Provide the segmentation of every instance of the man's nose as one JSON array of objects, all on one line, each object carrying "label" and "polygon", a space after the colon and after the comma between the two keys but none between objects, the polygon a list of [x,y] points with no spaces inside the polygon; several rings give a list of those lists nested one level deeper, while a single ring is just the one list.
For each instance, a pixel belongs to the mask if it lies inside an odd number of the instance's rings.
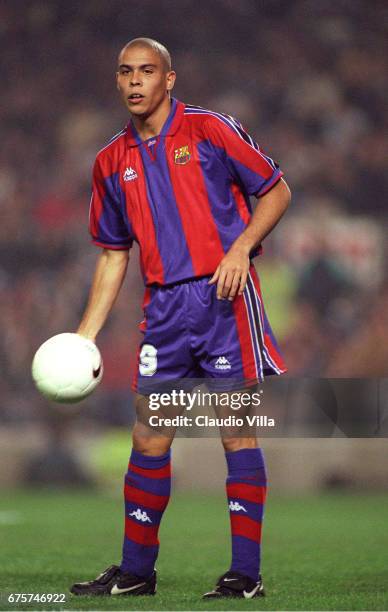
[{"label": "man's nose", "polygon": [[137,71],[133,71],[132,76],[130,80],[130,84],[134,86],[137,85],[141,85],[140,73]]}]

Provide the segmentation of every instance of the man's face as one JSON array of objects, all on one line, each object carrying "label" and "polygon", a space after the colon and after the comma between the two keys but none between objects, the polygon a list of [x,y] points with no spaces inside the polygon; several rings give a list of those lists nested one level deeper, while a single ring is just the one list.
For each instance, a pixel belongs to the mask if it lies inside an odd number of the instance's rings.
[{"label": "man's face", "polygon": [[131,114],[146,117],[150,116],[166,97],[173,86],[175,81],[175,71],[167,71],[160,55],[150,47],[132,45],[121,52],[118,60],[117,87],[126,106]]}]

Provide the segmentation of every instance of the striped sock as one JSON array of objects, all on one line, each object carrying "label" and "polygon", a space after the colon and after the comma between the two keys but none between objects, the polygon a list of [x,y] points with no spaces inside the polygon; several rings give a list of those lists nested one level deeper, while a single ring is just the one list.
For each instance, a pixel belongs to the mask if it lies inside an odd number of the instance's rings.
[{"label": "striped sock", "polygon": [[130,572],[141,577],[147,577],[152,574],[159,549],[158,530],[163,513],[168,503],[171,489],[171,472],[170,451],[160,456],[146,456],[132,449],[127,473],[125,477],[124,495],[125,499],[125,530],[122,562],[120,567],[122,571]]},{"label": "striped sock", "polygon": [[261,449],[255,448],[251,449],[242,449],[237,451],[225,453],[228,467],[228,475],[226,483],[228,503],[229,507],[232,539],[232,561],[230,570],[248,576],[257,582],[260,571],[261,545],[261,530],[267,483],[264,458]]}]

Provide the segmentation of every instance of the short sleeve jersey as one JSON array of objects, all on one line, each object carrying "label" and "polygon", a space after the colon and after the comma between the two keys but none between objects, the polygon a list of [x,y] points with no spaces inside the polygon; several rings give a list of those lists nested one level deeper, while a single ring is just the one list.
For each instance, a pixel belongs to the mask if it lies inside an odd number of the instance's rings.
[{"label": "short sleeve jersey", "polygon": [[182,103],[172,98],[171,111],[159,136],[145,141],[141,140],[132,122],[111,140],[109,144],[98,153],[93,172],[93,185],[90,209],[90,233],[95,244],[110,249],[130,249],[134,240],[139,244],[141,266],[145,284],[171,284],[184,280],[213,274],[223,256],[249,223],[252,212],[249,195],[262,196],[278,182],[282,175],[277,163],[264,154],[238,121],[229,116]]}]

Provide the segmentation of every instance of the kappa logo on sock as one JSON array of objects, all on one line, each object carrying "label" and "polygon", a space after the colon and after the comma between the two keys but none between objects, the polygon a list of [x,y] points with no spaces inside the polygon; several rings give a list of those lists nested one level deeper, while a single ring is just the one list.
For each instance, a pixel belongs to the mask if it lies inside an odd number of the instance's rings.
[{"label": "kappa logo on sock", "polygon": [[230,501],[229,506],[230,511],[241,511],[247,512],[247,511],[244,506],[242,506],[239,502],[235,501]]},{"label": "kappa logo on sock", "polygon": [[144,522],[148,522],[152,523],[151,519],[149,517],[146,512],[147,511],[141,511],[140,507],[139,509],[138,507],[137,510],[129,514],[129,516],[133,516],[138,520]]}]

